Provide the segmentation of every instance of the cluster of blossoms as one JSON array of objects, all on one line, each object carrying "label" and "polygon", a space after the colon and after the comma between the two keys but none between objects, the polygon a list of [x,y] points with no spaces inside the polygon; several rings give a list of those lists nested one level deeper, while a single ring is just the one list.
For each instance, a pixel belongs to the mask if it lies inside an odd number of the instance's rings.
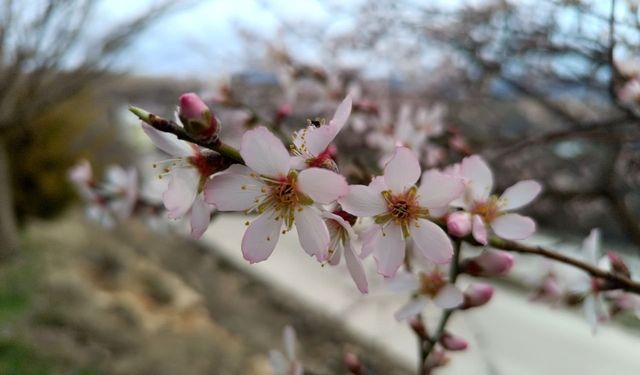
[{"label": "cluster of blossoms", "polygon": [[[242,256],[251,263],[266,261],[274,251],[280,238],[295,228],[301,249],[321,264],[337,265],[344,259],[351,277],[360,293],[368,293],[369,287],[363,262],[372,255],[378,271],[392,290],[407,294],[410,300],[395,313],[395,319],[409,321],[417,334],[432,345],[431,368],[446,364],[446,351],[465,350],[468,344],[465,340],[446,331],[430,336],[421,325],[421,314],[430,302],[449,313],[483,306],[493,297],[493,287],[484,283],[472,283],[463,292],[455,284],[458,274],[482,278],[504,276],[512,267],[515,259],[507,252],[486,248],[506,240],[525,240],[536,231],[533,219],[513,212],[532,202],[541,193],[542,185],[534,180],[521,181],[495,195],[492,170],[480,155],[472,155],[441,169],[422,169],[423,165],[441,164],[442,158],[435,160],[422,154],[429,138],[442,134],[444,110],[440,107],[414,111],[401,109],[399,133],[369,133],[369,140],[385,152],[380,173],[341,174],[335,139],[350,120],[351,113],[379,112],[360,97],[356,102],[350,94],[339,104],[331,120],[310,120],[286,140],[280,126],[276,135],[269,128],[255,123],[239,137],[239,150],[229,146],[220,139],[221,122],[197,95],[189,93],[181,96],[174,121],[165,120],[135,108],[131,110],[143,120],[142,129],[156,147],[172,158],[154,164],[161,170],[160,178],[168,180],[161,199],[170,219],[188,218],[193,238],[200,238],[207,229],[213,212],[240,212],[248,216],[241,244]],[[99,218],[126,217],[144,204],[139,192],[136,172],[113,168],[108,171],[106,183],[98,185],[93,180],[90,167],[84,161],[71,171],[70,179],[89,203],[91,215]],[[640,311],[638,298],[597,277],[582,276],[574,285],[561,286],[555,271],[549,270],[540,284],[536,299],[554,300],[570,294],[582,301],[587,318],[593,324],[616,312],[626,310]],[[295,333],[288,327],[285,331],[286,356],[274,352],[271,358],[280,373],[303,373],[295,354]],[[619,258],[609,253],[607,266],[599,263],[600,268],[631,279],[630,272]],[[595,258],[600,239],[596,230],[585,242],[585,249]],[[483,248],[473,256],[461,257],[461,242]],[[280,124],[292,111],[291,106],[280,106],[273,122]],[[461,140],[456,147],[465,148]]]},{"label": "cluster of blossoms", "polygon": [[[640,318],[640,296],[619,289],[614,285],[606,280],[590,276],[582,272],[578,272],[574,269],[556,264],[548,264],[547,268],[540,279],[536,281],[537,287],[532,299],[538,301],[554,304],[565,303],[570,306],[581,305],[585,317],[593,333],[597,332],[597,325],[615,315],[627,312]],[[581,251],[585,256],[587,261],[600,269],[631,279],[631,274],[627,265],[619,255],[612,251],[608,251],[605,255],[601,255],[601,235],[599,229],[593,229],[583,242]]]}]

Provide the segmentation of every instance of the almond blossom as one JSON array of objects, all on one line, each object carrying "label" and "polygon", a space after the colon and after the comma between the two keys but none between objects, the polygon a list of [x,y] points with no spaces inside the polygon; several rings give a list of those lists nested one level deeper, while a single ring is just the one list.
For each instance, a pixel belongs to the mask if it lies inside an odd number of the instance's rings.
[{"label": "almond blossom", "polygon": [[465,301],[462,292],[454,285],[449,283],[445,274],[440,268],[434,266],[426,271],[415,274],[404,272],[397,273],[394,278],[389,281],[389,288],[397,292],[402,292],[411,293],[413,297],[393,315],[399,321],[411,318],[417,315],[423,311],[431,300],[439,307],[443,309],[450,309],[458,307]]},{"label": "almond blossom", "polygon": [[480,156],[475,155],[466,158],[459,164],[449,169],[448,173],[462,177],[465,181],[466,189],[464,195],[459,199],[453,202],[452,205],[463,208],[468,214],[468,219],[472,224],[472,235],[480,243],[484,245],[488,243],[489,228],[498,236],[506,239],[515,240],[525,239],[535,232],[536,226],[532,219],[518,214],[510,213],[511,210],[523,207],[535,199],[542,189],[541,185],[537,181],[531,180],[521,181],[506,189],[500,197],[491,194],[493,187],[493,175],[488,165]]},{"label": "almond blossom", "polygon": [[352,184],[348,195],[338,201],[344,210],[354,215],[364,217],[374,217],[376,224],[363,237],[362,257],[373,252],[378,268],[378,272],[386,277],[393,277],[405,258],[405,249],[406,241],[411,238],[416,247],[427,259],[440,264],[449,262],[453,253],[453,249],[450,239],[442,229],[430,220],[430,210],[442,208],[455,199],[463,192],[464,186],[460,179],[435,171],[426,171],[422,177],[422,182],[419,188],[415,185],[421,174],[420,166],[414,152],[404,147],[398,147],[385,167],[383,176],[374,178],[368,186]]},{"label": "almond blossom", "polygon": [[327,148],[343,127],[348,119],[352,109],[352,97],[348,95],[339,105],[333,117],[328,124],[324,124],[324,120],[319,120],[309,121],[309,125],[305,128],[294,133],[293,138],[292,151],[296,155],[293,160],[294,165],[300,169],[306,167],[321,167],[336,170],[335,164],[331,157],[331,151]]},{"label": "almond blossom", "polygon": [[208,178],[223,167],[223,161],[219,155],[211,151],[202,149],[197,145],[179,140],[175,135],[159,131],[144,122],[141,127],[157,148],[174,157],[156,164],[164,169],[160,179],[168,175],[170,179],[162,198],[170,219],[179,219],[187,215],[190,217],[191,235],[194,239],[200,238],[206,230],[209,224],[212,208],[205,201],[202,193],[204,185]]},{"label": "almond blossom", "polygon": [[[584,296],[582,307],[584,315],[591,328],[592,333],[596,334],[598,323],[609,318],[609,313],[605,303],[601,289],[602,281],[582,272],[577,275],[579,275],[569,287],[570,290]],[[581,251],[586,254],[587,258],[592,264],[606,267],[606,257],[601,260],[599,258],[601,243],[599,229],[592,229],[589,235],[584,239]]]},{"label": "almond blossom", "polygon": [[368,293],[368,285],[365,272],[361,261],[355,250],[355,243],[356,235],[351,225],[347,220],[352,219],[355,223],[355,217],[341,210],[334,213],[327,212],[323,213],[330,235],[331,240],[329,248],[330,257],[328,262],[332,265],[337,265],[340,261],[342,253],[344,254],[345,262],[352,278],[361,293]]},{"label": "almond blossom", "polygon": [[348,186],[343,176],[326,169],[318,168],[308,168],[299,172],[292,168],[293,159],[281,141],[266,128],[261,126],[246,132],[241,140],[240,153],[247,166],[235,164],[223,172],[214,176],[205,186],[205,199],[221,211],[233,211],[256,212],[260,215],[249,224],[243,237],[241,247],[244,258],[253,263],[262,261],[268,258],[275,248],[281,232],[286,233],[295,224],[301,246],[310,255],[316,256],[319,261],[326,261],[329,256],[330,234],[318,204],[329,204],[347,193]]}]

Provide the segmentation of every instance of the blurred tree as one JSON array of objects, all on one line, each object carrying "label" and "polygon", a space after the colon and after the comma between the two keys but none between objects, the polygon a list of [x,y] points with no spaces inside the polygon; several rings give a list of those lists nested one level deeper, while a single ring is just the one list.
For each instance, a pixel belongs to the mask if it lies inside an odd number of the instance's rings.
[{"label": "blurred tree", "polygon": [[0,259],[6,259],[16,252],[18,245],[18,234],[15,217],[10,178],[10,160],[16,158],[24,162],[25,155],[8,153],[7,141],[10,134],[15,140],[16,134],[29,131],[30,127],[37,126],[34,120],[75,95],[81,90],[93,86],[109,72],[115,58],[129,46],[135,37],[169,11],[179,2],[167,1],[158,2],[132,19],[108,28],[95,38],[87,38],[88,25],[92,20],[99,1],[85,0],[50,0],[24,1],[4,0],[0,5],[0,198]]}]

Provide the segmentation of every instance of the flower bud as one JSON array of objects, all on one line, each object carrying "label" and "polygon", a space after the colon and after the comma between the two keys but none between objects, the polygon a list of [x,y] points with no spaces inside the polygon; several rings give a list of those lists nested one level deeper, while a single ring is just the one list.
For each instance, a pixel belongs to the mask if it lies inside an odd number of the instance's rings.
[{"label": "flower bud", "polygon": [[459,211],[448,215],[447,220],[447,227],[448,231],[452,236],[461,237],[467,236],[471,231],[471,215],[466,212]]},{"label": "flower bud", "polygon": [[464,293],[464,302],[460,309],[467,309],[481,306],[487,303],[492,297],[494,291],[493,287],[487,284],[477,283],[469,286]]},{"label": "flower bud", "polygon": [[463,272],[473,276],[500,276],[508,273],[514,264],[514,260],[512,255],[503,251],[492,250],[488,250],[477,256],[466,259],[461,263],[461,272]]},{"label": "flower bud", "polygon": [[293,110],[292,106],[289,104],[284,104],[280,106],[279,106],[275,114],[274,119],[274,123],[278,124],[285,120],[286,118],[290,116]]},{"label": "flower bud", "polygon": [[466,350],[468,346],[468,342],[463,338],[458,336],[454,336],[448,333],[446,333],[441,336],[440,343],[446,350],[455,351],[459,351]]},{"label": "flower bud", "polygon": [[205,103],[194,93],[187,93],[180,96],[179,101],[179,117],[184,126],[186,131],[191,135],[199,139],[208,140],[217,134],[219,127],[219,123],[216,117],[212,113]]},{"label": "flower bud", "polygon": [[611,265],[611,269],[612,269],[614,273],[620,274],[628,278],[631,278],[631,274],[629,268],[620,256],[616,252],[608,251],[607,256]]},{"label": "flower bud", "polygon": [[358,357],[354,353],[348,352],[344,355],[343,361],[349,372],[354,375],[364,375],[364,369],[362,364]]},{"label": "flower bud", "polygon": [[428,337],[427,331],[422,319],[418,319],[417,317],[413,317],[408,320],[410,326],[416,335],[422,339],[427,339]]}]

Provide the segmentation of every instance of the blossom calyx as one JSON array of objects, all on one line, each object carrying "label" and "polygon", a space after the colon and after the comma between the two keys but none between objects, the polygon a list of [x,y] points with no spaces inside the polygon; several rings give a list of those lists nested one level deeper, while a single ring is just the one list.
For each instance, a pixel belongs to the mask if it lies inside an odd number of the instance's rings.
[{"label": "blossom calyx", "polygon": [[186,131],[192,136],[200,140],[211,140],[219,132],[219,121],[200,97],[194,93],[186,93],[180,96],[179,101],[178,116]]}]

